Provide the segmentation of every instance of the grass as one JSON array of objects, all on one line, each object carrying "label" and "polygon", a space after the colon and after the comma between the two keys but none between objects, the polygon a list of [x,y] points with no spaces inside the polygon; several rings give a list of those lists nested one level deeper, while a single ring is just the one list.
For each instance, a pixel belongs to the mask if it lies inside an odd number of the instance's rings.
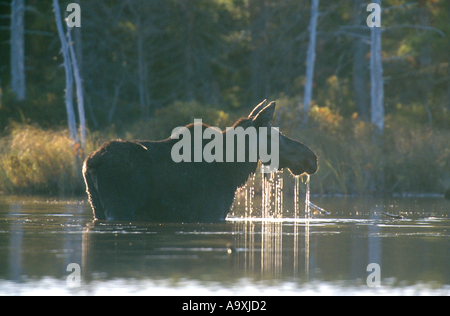
[{"label": "grass", "polygon": [[[43,194],[58,195],[79,193],[85,190],[81,175],[81,166],[80,159],[74,154],[67,129],[55,130],[45,130],[35,126],[24,124],[11,124],[7,135],[0,139],[0,192],[11,194]],[[87,146],[88,150],[93,150],[93,143],[91,140]]]},{"label": "grass", "polygon": [[[277,104],[277,109],[272,125],[281,127],[281,131],[293,138],[301,141],[313,149],[319,157],[319,171],[311,179],[311,191],[317,194],[359,194],[424,193],[442,193],[450,187],[450,130],[431,130],[424,125],[416,124],[401,118],[387,116],[383,138],[375,145],[372,138],[373,127],[354,116],[350,118],[344,118],[338,113],[327,108],[313,107],[308,122],[305,124],[296,102],[289,100],[280,100]],[[74,157],[67,129],[47,129],[25,124],[12,124],[0,139],[0,192],[7,194],[51,194],[56,195],[82,193],[84,189],[80,168],[81,162]],[[128,127],[122,133],[122,138],[161,139],[169,136],[171,129],[176,127],[171,120],[181,116],[186,120],[182,123],[177,121],[178,125],[187,124],[195,118],[204,118],[204,122],[224,128],[233,122],[224,112],[209,109],[205,117],[201,116],[201,107],[195,103],[179,104],[159,113],[148,123],[140,122]],[[108,131],[89,133],[86,154],[90,152],[107,140],[117,138],[118,134],[112,127]]]}]

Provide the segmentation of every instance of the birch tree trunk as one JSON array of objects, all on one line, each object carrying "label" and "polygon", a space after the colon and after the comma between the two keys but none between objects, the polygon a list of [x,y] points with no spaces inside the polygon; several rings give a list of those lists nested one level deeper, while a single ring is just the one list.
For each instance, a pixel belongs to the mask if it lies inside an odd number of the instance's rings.
[{"label": "birch tree trunk", "polygon": [[312,0],[311,12],[309,30],[309,42],[307,54],[306,65],[306,79],[304,92],[303,107],[303,111],[308,114],[309,110],[310,104],[312,100],[312,93],[314,74],[315,59],[316,37],[317,24],[318,14],[319,0]]},{"label": "birch tree trunk", "polygon": [[[74,47],[76,59],[77,59],[78,70],[82,79],[84,77],[83,70],[83,54],[82,31],[82,27],[75,27],[73,30],[73,35],[74,43],[76,43],[75,47]],[[76,2],[81,7],[85,5],[83,3],[82,5],[82,0],[77,0],[73,2]],[[83,83],[83,89],[84,87],[84,80]]]},{"label": "birch tree trunk", "polygon": [[79,69],[75,52],[73,45],[74,45],[71,35],[71,29],[72,28],[68,27],[68,40],[70,44],[69,47],[75,81],[76,86],[77,104],[80,126],[80,135],[81,147],[84,153],[85,150],[86,138],[86,126],[84,106],[83,89],[82,80]]},{"label": "birch tree trunk", "polygon": [[[383,77],[382,54],[381,34],[382,32],[381,27],[371,27],[371,43],[370,66],[371,94],[371,123],[377,126],[380,135],[383,131],[384,127],[384,96]],[[372,0],[377,4],[381,6],[381,0]]]},{"label": "birch tree trunk", "polygon": [[53,4],[55,13],[56,23],[59,36],[61,43],[65,69],[66,81],[65,101],[67,114],[68,118],[68,122],[70,137],[72,142],[72,146],[76,149],[75,145],[79,143],[76,125],[75,115],[73,105],[73,73],[72,71],[70,54],[68,45],[63,28],[58,0],[53,0]]},{"label": "birch tree trunk", "polygon": [[11,87],[16,96],[16,100],[20,101],[25,99],[26,95],[25,68],[24,36],[24,19],[25,7],[24,0],[13,0],[11,4],[11,80]]}]

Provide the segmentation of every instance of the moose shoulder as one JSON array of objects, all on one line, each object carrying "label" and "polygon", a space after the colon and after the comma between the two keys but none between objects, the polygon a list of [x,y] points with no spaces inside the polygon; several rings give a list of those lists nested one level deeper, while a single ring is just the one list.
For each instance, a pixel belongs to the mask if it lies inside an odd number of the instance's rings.
[{"label": "moose shoulder", "polygon": [[[140,220],[160,222],[213,222],[222,221],[226,218],[234,199],[235,191],[246,182],[250,174],[256,171],[258,159],[265,165],[276,160],[278,169],[287,168],[295,175],[316,173],[317,167],[317,158],[313,151],[304,145],[283,135],[269,123],[275,110],[275,102],[268,104],[264,101],[255,107],[248,117],[239,119],[231,128],[221,131],[200,123],[192,124],[180,129],[183,133],[173,134],[170,138],[159,141],[129,141],[115,140],[106,143],[87,157],[83,166],[83,174],[86,185],[86,191],[96,219],[103,220]],[[245,131],[252,130],[255,134],[248,133],[241,142],[222,141],[236,138],[229,134],[239,129]],[[265,153],[271,152],[271,161],[262,159],[260,152],[265,145]],[[208,130],[210,141],[194,135],[197,131],[206,136]],[[213,155],[208,159],[200,159],[204,151]],[[277,159],[272,159],[275,152]]]}]

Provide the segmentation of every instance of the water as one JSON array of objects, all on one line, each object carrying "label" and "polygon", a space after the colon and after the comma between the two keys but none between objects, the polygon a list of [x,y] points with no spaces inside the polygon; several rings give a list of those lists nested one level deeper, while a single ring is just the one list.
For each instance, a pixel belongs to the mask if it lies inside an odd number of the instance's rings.
[{"label": "water", "polygon": [[[115,222],[93,222],[90,207],[83,199],[59,199],[16,197],[0,197],[0,294],[79,294],[137,294],[232,295],[365,294],[450,294],[450,202],[439,198],[346,198],[310,196],[311,202],[329,211],[327,215],[313,209],[305,213],[305,184],[299,182],[292,185],[302,192],[297,200],[288,192],[285,177],[283,189],[280,174],[267,177],[264,189],[274,192],[263,200],[255,188],[237,197],[233,214],[222,224],[166,224]],[[370,288],[366,281],[370,273],[365,270],[370,262],[380,265],[380,287]],[[72,288],[67,282],[69,263],[77,263],[81,269],[81,286]],[[404,219],[385,216],[383,212],[394,215],[402,215]],[[266,212],[267,218],[261,218],[261,212]]]}]

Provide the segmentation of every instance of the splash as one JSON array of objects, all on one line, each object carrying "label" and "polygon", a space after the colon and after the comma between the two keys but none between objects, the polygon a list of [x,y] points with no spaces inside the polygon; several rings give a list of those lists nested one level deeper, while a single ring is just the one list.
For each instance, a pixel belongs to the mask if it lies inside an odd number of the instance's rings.
[{"label": "splash", "polygon": [[252,173],[249,178],[247,182],[244,190],[245,198],[245,217],[247,218],[252,217],[253,213],[255,193],[255,182],[256,174]]},{"label": "splash", "polygon": [[[294,177],[294,210],[293,214],[284,208],[284,195],[283,190],[284,186],[283,171],[277,171],[270,173],[265,173],[251,174],[245,186],[240,189],[237,195],[236,205],[244,205],[244,211],[240,216],[244,218],[280,219],[289,213],[289,217],[294,218],[298,218],[304,214],[307,217],[315,213],[330,214],[322,208],[317,206],[310,201],[310,196],[311,192],[310,185],[311,180],[310,175],[306,175]],[[300,191],[303,184],[306,187],[305,192],[304,209]],[[258,187],[262,188],[260,198],[256,196]]]},{"label": "splash", "polygon": [[262,190],[262,218],[281,218],[283,210],[283,180],[281,171],[277,171],[270,173],[261,173],[262,179],[262,184],[261,182]]},{"label": "splash", "polygon": [[298,218],[299,214],[299,205],[300,181],[300,177],[295,177],[294,192],[294,218]]},{"label": "splash", "polygon": [[305,216],[309,216],[310,214],[310,175],[308,174],[307,173],[305,182],[306,186],[305,203]]},{"label": "splash", "polygon": [[[312,211],[317,212],[324,215],[329,215],[330,213],[324,209],[314,204],[310,200],[310,175],[306,175],[306,179],[303,181],[306,186],[305,201],[305,217],[308,218],[311,214]],[[303,176],[295,176],[294,197],[294,218],[298,218],[300,213],[300,203],[299,199],[300,193],[300,181]]]},{"label": "splash", "polygon": [[310,175],[306,175],[306,179],[304,181],[302,180],[302,176],[296,176],[295,178],[294,193],[294,218],[298,218],[300,214],[300,181],[302,181],[306,185],[305,202],[305,217],[308,217],[310,214]]},{"label": "splash", "polygon": [[[273,222],[264,220],[261,224],[261,271],[262,275],[268,274],[272,274],[276,277],[281,276],[282,266],[282,242],[283,230],[281,222]],[[270,173],[265,173],[261,172],[262,180],[262,218],[267,219],[277,219],[282,218],[283,206],[283,183],[282,170]]]}]

